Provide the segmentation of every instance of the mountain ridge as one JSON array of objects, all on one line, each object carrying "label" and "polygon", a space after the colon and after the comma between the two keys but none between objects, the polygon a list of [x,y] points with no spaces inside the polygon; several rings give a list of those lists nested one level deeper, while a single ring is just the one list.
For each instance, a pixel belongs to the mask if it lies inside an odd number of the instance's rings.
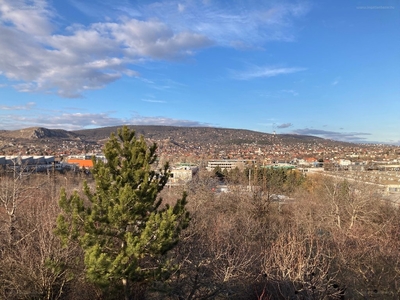
[{"label": "mountain ridge", "polygon": [[[152,125],[126,125],[131,129],[135,130],[138,137],[142,135],[147,139],[157,141],[168,140],[180,143],[191,142],[189,143],[218,144],[226,145],[229,144],[250,144],[271,145],[275,143],[291,144],[296,143],[315,143],[349,145],[360,145],[358,144],[331,140],[309,135],[283,134],[274,134],[242,129],[211,127],[186,127],[174,126]],[[41,127],[30,127],[17,130],[4,130],[0,131],[0,137],[10,139],[41,140],[45,139],[56,140],[78,140],[90,142],[98,142],[106,140],[110,137],[111,133],[116,133],[118,128],[123,127],[122,126],[113,126],[69,131],[61,129],[52,129]]]},{"label": "mountain ridge", "polygon": [[4,138],[25,139],[39,139],[54,138],[69,139],[73,139],[78,138],[78,135],[71,131],[60,129],[50,129],[43,127],[27,127],[29,128],[24,128],[17,130],[0,130],[0,137]]}]

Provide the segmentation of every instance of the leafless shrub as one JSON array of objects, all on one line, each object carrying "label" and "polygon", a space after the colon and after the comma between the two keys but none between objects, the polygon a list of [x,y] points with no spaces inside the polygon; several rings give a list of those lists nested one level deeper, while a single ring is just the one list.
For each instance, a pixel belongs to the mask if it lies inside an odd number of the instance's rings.
[{"label": "leafless shrub", "polygon": [[[13,211],[14,217],[12,225],[15,229],[12,233],[12,239],[9,238],[10,234],[9,230],[2,231],[0,237],[8,242],[2,245],[0,252],[0,299],[65,299],[65,292],[69,290],[73,282],[77,283],[80,279],[78,271],[74,274],[65,266],[70,265],[79,266],[79,254],[77,249],[63,247],[59,239],[54,234],[55,222],[59,209],[57,203],[57,199],[52,196],[58,192],[58,186],[54,185],[55,179],[43,174],[31,174],[15,182],[13,178],[2,178],[0,185],[3,193],[11,187],[14,202],[17,209]],[[8,215],[8,211],[3,209],[2,218]],[[3,222],[6,228],[10,226],[8,222]],[[84,288],[88,290],[88,286]]]}]

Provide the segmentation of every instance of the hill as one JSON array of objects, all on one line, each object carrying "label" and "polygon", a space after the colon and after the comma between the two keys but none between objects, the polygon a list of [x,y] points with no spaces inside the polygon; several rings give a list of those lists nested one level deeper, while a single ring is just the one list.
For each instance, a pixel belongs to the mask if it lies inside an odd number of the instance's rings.
[{"label": "hill", "polygon": [[[142,135],[147,139],[158,141],[170,141],[194,143],[206,144],[229,145],[256,144],[263,145],[270,145],[278,143],[285,144],[304,143],[308,144],[313,143],[319,143],[333,145],[352,145],[351,143],[329,140],[313,136],[288,134],[273,134],[241,129],[218,128],[212,127],[186,127],[170,126],[148,125],[130,125],[129,128],[134,129],[138,136]],[[59,129],[49,129],[41,127],[33,127],[17,130],[4,130],[0,131],[0,138],[4,140],[13,140],[20,139],[29,141],[40,140],[80,140],[83,142],[101,142],[109,138],[112,132],[116,133],[121,126],[115,126],[111,127],[103,127],[99,128],[70,131]]]},{"label": "hill", "polygon": [[[273,148],[286,149],[284,153],[290,149],[309,149],[325,147],[364,147],[360,145],[324,139],[313,136],[286,134],[272,134],[241,129],[236,129],[205,127],[187,127],[144,125],[131,125],[130,128],[135,130],[138,136],[143,135],[148,141],[157,143],[161,148],[172,156],[184,153],[195,153],[199,156],[205,153],[215,156],[222,152],[238,153],[238,149],[250,145],[254,150],[268,147],[273,153]],[[34,127],[10,131],[4,130],[0,132],[0,155],[12,155],[18,153],[34,155],[70,153],[74,154],[96,152],[101,151],[102,147],[113,131],[115,133],[120,126],[72,131],[68,131],[60,129],[49,129],[41,127]]]},{"label": "hill", "polygon": [[4,139],[49,139],[47,138],[56,139],[74,139],[79,138],[78,135],[72,132],[60,129],[49,129],[41,127],[31,127],[27,128],[18,130],[8,131],[6,130],[0,131],[0,137]]},{"label": "hill", "polygon": [[[208,127],[183,127],[169,126],[147,125],[130,125],[129,128],[134,129],[138,136],[142,135],[148,139],[158,141],[167,140],[181,142],[206,144],[229,145],[255,144],[264,145],[271,145],[278,142],[283,144],[306,143],[347,144],[351,144],[336,141],[328,140],[313,136],[285,134],[273,134],[241,129],[235,129]],[[72,131],[78,136],[89,141],[100,141],[108,138],[112,132],[116,132],[119,126],[109,127]]]}]

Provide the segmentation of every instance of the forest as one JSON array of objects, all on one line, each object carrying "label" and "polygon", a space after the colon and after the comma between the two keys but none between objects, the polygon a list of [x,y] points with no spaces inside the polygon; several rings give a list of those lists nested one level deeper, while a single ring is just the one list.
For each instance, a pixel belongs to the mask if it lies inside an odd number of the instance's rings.
[{"label": "forest", "polygon": [[[208,172],[202,169],[190,183],[182,187],[164,188],[168,178],[169,166],[156,166],[156,145],[149,145],[126,127],[111,137],[104,149],[108,162],[97,162],[91,174],[67,172],[51,172],[47,174],[1,171],[0,179],[0,299],[244,299],[400,299],[400,208],[383,200],[374,186],[330,177],[305,175],[293,170],[269,169],[252,169]],[[231,187],[228,192],[217,192],[216,187],[222,183]]]}]

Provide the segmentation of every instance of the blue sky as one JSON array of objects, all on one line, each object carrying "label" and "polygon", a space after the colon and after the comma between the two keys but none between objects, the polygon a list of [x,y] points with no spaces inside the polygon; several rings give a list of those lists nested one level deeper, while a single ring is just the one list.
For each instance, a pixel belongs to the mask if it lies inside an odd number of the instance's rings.
[{"label": "blue sky", "polygon": [[357,142],[380,142],[400,145],[400,2],[396,0],[328,0],[322,1],[198,0],[166,1],[100,0],[0,0],[0,130],[10,130],[35,126],[70,130],[129,124],[200,126],[248,129],[263,132],[306,134],[338,140]]}]

